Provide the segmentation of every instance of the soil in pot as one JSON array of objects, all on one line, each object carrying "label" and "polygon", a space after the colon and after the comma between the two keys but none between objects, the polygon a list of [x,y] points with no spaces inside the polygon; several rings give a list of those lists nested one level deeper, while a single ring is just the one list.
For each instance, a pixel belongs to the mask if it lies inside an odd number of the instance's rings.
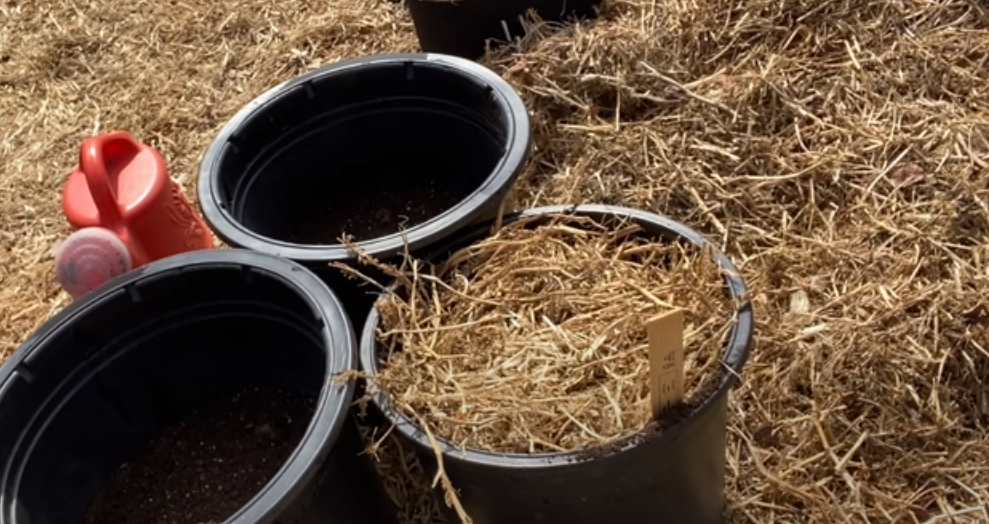
[{"label": "soil in pot", "polygon": [[[632,222],[603,224],[587,217],[560,215],[540,225],[524,220],[507,225],[491,237],[452,254],[443,264],[421,266],[413,273],[391,270],[400,284],[398,292],[382,298],[377,305],[381,318],[379,340],[384,344],[380,370],[373,380],[405,415],[426,425],[432,434],[460,447],[499,453],[581,452],[593,457],[606,454],[624,438],[657,434],[689,413],[718,387],[723,375],[721,357],[734,320],[736,305],[726,296],[724,275],[709,253],[687,243],[658,240],[642,235],[642,228]],[[650,410],[647,319],[676,306],[685,310],[685,402],[656,424]]]},{"label": "soil in pot", "polygon": [[204,202],[204,214],[220,237],[234,245],[262,250],[270,241],[287,242],[295,247],[339,246],[341,233],[349,233],[357,241],[376,239],[411,228],[464,204],[457,214],[490,213],[520,170],[528,142],[528,122],[519,96],[490,71],[472,63],[414,55],[396,55],[338,63],[297,78],[252,102],[249,113],[238,114],[215,141],[203,163],[200,201]]},{"label": "soil in pot", "polygon": [[228,245],[301,262],[329,284],[354,319],[363,319],[370,309],[375,289],[343,278],[327,265],[336,261],[361,266],[340,238],[346,235],[374,257],[388,260],[405,252],[424,253],[464,227],[491,219],[502,210],[513,183],[524,168],[530,149],[530,122],[525,105],[513,88],[493,71],[473,62],[450,56],[430,54],[378,54],[333,63],[294,78],[253,99],[226,124],[204,155],[199,178],[199,201],[205,219],[219,239]]},{"label": "soil in pot", "polygon": [[356,198],[337,202],[332,205],[312,207],[305,219],[296,222],[296,228],[289,236],[290,241],[299,244],[324,245],[338,243],[345,235],[357,242],[387,235],[418,225],[431,219],[451,208],[467,196],[467,192],[444,187],[432,181],[406,187],[384,187],[371,198],[367,199]]},{"label": "soil in pot", "polygon": [[[189,524],[225,521],[235,513],[237,523],[354,524],[367,522],[394,523],[394,511],[366,455],[350,408],[357,388],[353,381],[337,380],[357,370],[352,329],[338,298],[314,274],[285,259],[244,249],[198,250],[164,259],[122,276],[70,305],[29,337],[0,369],[0,500],[18,502],[0,504],[0,524],[61,524],[103,521]],[[260,393],[223,401],[222,394],[256,390],[289,391],[313,402],[301,403],[297,395]],[[260,436],[246,426],[269,424],[274,437]],[[213,497],[222,488],[223,500]]]},{"label": "soil in pot", "polygon": [[302,396],[272,389],[250,389],[220,396],[179,422],[167,428],[139,455],[119,468],[96,497],[86,517],[85,524],[132,524],[217,523],[224,522],[252,498],[276,473],[300,441],[312,417],[311,400]]}]

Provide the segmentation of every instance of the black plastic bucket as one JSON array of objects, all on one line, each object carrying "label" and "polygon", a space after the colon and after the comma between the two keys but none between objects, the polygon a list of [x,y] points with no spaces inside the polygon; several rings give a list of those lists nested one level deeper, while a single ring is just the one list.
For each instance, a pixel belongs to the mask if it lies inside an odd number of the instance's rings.
[{"label": "black plastic bucket", "polygon": [[[460,450],[440,438],[445,470],[459,494],[463,506],[476,524],[598,524],[606,521],[627,524],[651,524],[659,521],[688,524],[710,524],[723,522],[725,506],[724,487],[726,452],[728,391],[735,383],[749,355],[753,328],[753,314],[744,283],[732,262],[695,231],[679,223],[648,212],[620,207],[591,205],[575,207],[542,207],[504,218],[506,223],[525,217],[559,213],[571,213],[594,218],[600,222],[616,217],[628,218],[642,226],[646,233],[658,237],[680,239],[712,250],[718,264],[725,270],[727,295],[740,301],[738,320],[730,334],[722,359],[728,369],[710,397],[699,403],[686,418],[654,436],[631,436],[618,451],[591,459],[588,452],[532,454],[499,454],[473,450]],[[372,388],[374,403],[427,464],[436,465],[434,453],[424,432],[409,418],[390,406],[388,399]],[[379,314],[374,308],[367,318],[361,337],[361,365],[372,375],[379,371],[377,333]],[[480,226],[462,234],[435,255],[437,259],[487,237],[490,232],[489,226]]]},{"label": "black plastic bucket", "polygon": [[336,63],[308,73],[270,90],[247,105],[224,127],[209,148],[201,165],[198,194],[204,217],[218,237],[230,245],[276,255],[303,263],[328,281],[354,317],[363,319],[372,302],[367,289],[358,289],[327,268],[330,262],[354,263],[355,254],[337,241],[341,227],[367,234],[356,243],[362,251],[382,260],[401,253],[407,247],[414,251],[430,247],[468,225],[494,217],[522,169],[530,147],[529,119],[523,102],[510,85],[486,67],[455,57],[427,54],[398,54],[373,56]]},{"label": "black plastic bucket", "polygon": [[484,54],[488,41],[503,43],[525,35],[525,29],[521,19],[529,9],[534,10],[544,21],[557,22],[572,18],[591,18],[597,16],[597,7],[602,0],[460,0],[456,1],[416,0],[406,0],[422,50],[458,56],[469,59],[476,59]]},{"label": "black plastic bucket", "polygon": [[[118,467],[138,455],[156,435],[213,396],[245,388],[275,388],[312,397],[314,413],[300,441],[271,480],[227,521],[249,524],[395,522],[395,512],[373,470],[349,410],[355,390],[354,381],[338,382],[333,377],[356,367],[356,345],[350,323],[332,292],[310,272],[289,261],[244,250],[207,250],[167,258],[113,280],[65,309],[28,338],[0,370],[0,524],[48,524],[81,523],[93,498]],[[258,466],[245,459],[243,469]]]}]

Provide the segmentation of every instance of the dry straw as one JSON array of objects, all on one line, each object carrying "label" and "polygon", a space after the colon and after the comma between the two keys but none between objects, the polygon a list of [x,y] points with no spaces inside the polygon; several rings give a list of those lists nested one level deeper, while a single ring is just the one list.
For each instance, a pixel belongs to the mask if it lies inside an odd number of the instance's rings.
[{"label": "dry straw", "polygon": [[[513,82],[531,111],[536,149],[516,195],[521,206],[597,202],[653,209],[703,231],[739,264],[756,303],[756,343],[741,388],[732,393],[726,491],[734,516],[746,523],[794,522],[957,523],[989,521],[989,329],[989,95],[989,14],[978,0],[669,0],[607,0],[600,20],[555,31],[542,26],[518,46],[485,57],[484,63]],[[51,246],[67,232],[57,196],[81,140],[90,133],[123,127],[161,148],[175,177],[191,190],[199,159],[218,129],[244,103],[292,75],[335,60],[380,52],[418,49],[406,7],[381,0],[299,1],[286,6],[270,0],[146,2],[52,0],[0,3],[0,356],[4,357],[40,323],[68,303],[53,280]],[[431,480],[392,436],[379,441],[380,463],[406,524],[436,523],[438,516],[427,495]]]},{"label": "dry straw", "polygon": [[635,223],[603,224],[585,217],[554,216],[549,223],[533,227],[532,218],[509,224],[490,237],[454,253],[448,261],[434,267],[407,260],[403,271],[390,270],[402,285],[376,303],[381,315],[382,371],[372,380],[414,419],[422,418],[432,432],[459,447],[513,453],[584,451],[642,431],[650,421],[647,319],[674,306],[686,309],[686,401],[693,402],[701,385],[722,377],[720,358],[735,312],[726,296],[724,278],[710,254],[688,243],[650,240]]}]

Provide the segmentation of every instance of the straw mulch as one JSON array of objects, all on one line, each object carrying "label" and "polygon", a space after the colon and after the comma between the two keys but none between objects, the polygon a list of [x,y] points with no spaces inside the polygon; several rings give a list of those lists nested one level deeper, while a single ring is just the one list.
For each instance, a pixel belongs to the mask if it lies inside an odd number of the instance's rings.
[{"label": "straw mulch", "polygon": [[721,358],[729,330],[735,322],[735,307],[726,295],[724,275],[708,252],[688,244],[647,238],[639,226],[621,221],[598,222],[588,218],[560,216],[540,226],[527,219],[504,226],[487,239],[455,252],[449,259],[432,264],[408,258],[401,267],[383,266],[401,285],[378,301],[383,370],[371,379],[408,418],[428,424],[430,432],[460,447],[507,453],[587,451],[642,432],[652,420],[648,323],[654,317],[678,307],[684,309],[684,405],[697,405],[723,377]]},{"label": "straw mulch", "polygon": [[[704,232],[737,261],[755,296],[758,342],[740,388],[732,394],[728,450],[728,495],[736,518],[746,522],[950,522],[985,522],[989,489],[989,352],[989,305],[989,143],[989,14],[980,0],[686,1],[611,0],[602,19],[551,34],[546,28],[521,46],[484,59],[518,88],[533,112],[536,151],[519,187],[519,204],[593,202],[639,206],[670,215]],[[415,50],[411,24],[401,5],[375,0],[273,2],[269,0],[146,2],[44,0],[0,3],[0,291],[0,354],[7,354],[38,324],[67,303],[54,284],[51,248],[67,231],[59,211],[59,189],[86,134],[124,127],[160,148],[187,191],[193,187],[197,162],[214,134],[235,110],[269,86],[325,62],[371,52]],[[402,481],[414,462],[386,438],[376,450],[409,522],[430,522],[431,502],[418,503],[421,484]]]}]

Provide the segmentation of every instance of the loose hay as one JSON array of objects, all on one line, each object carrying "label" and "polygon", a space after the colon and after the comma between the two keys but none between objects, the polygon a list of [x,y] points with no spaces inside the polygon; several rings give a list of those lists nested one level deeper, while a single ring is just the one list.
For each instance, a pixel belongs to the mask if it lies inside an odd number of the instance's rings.
[{"label": "loose hay", "polygon": [[375,461],[376,467],[383,480],[384,488],[390,499],[397,507],[400,524],[411,523],[442,524],[440,503],[433,493],[428,474],[412,448],[395,435],[394,427],[378,432],[366,426],[361,426],[361,432],[367,447],[367,451]]},{"label": "loose hay", "polygon": [[709,253],[691,244],[646,238],[640,226],[627,222],[604,224],[583,216],[554,216],[548,224],[534,226],[530,218],[507,225],[488,238],[454,253],[448,261],[428,269],[411,260],[398,276],[401,287],[376,303],[381,314],[380,339],[387,349],[381,372],[372,379],[411,417],[421,417],[434,433],[460,447],[507,453],[569,452],[597,447],[641,431],[651,422],[647,321],[660,312],[674,308],[685,309],[685,400],[689,405],[700,401],[694,393],[710,394],[702,385],[722,377],[720,362],[726,338],[735,317],[722,272]]}]

